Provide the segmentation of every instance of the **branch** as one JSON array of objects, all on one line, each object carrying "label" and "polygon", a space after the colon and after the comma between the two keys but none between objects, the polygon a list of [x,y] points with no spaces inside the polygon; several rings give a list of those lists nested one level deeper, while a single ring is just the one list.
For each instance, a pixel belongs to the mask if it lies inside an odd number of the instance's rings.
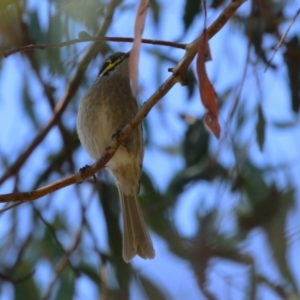
[{"label": "branch", "polygon": [[[33,44],[17,47],[7,51],[0,51],[4,58],[16,53],[21,52],[36,50],[43,50],[53,48],[58,48],[67,46],[79,43],[88,42],[92,41],[97,42],[109,41],[114,42],[127,42],[131,43],[135,40],[133,38],[125,37],[93,37],[90,36],[82,38],[74,39],[58,43],[42,44]],[[186,44],[161,40],[146,39],[142,39],[142,43],[156,45],[165,46],[182,49],[185,49]],[[80,31],[79,35],[82,33]]]},{"label": "branch", "polygon": [[45,300],[50,299],[54,286],[60,274],[64,269],[70,260],[70,258],[71,254],[75,251],[80,242],[82,234],[81,228],[76,235],[72,245],[69,250],[65,252],[64,256],[60,259],[55,268],[55,274],[54,274],[48,287],[45,294],[42,299]]},{"label": "branch", "polygon": [[[55,229],[43,216],[41,212],[32,204],[35,212],[41,221],[49,231],[49,232],[54,240],[57,244],[61,251],[66,254],[66,252],[62,244],[59,240]],[[73,271],[76,277],[80,277],[78,276],[80,275],[78,271],[73,265],[68,256],[67,257],[67,263],[69,266]]]},{"label": "branch", "polygon": [[273,54],[269,61],[268,62],[266,67],[264,71],[265,72],[266,72],[272,61],[276,53],[284,41],[288,33],[292,26],[295,22],[297,17],[298,17],[300,13],[300,9],[298,9],[295,14],[284,34],[283,34],[274,50]]},{"label": "branch", "polygon": [[27,274],[23,276],[22,276],[19,278],[15,279],[6,275],[6,274],[0,272],[0,279],[2,279],[4,281],[8,281],[12,283],[13,284],[23,283],[28,280],[31,279],[32,279],[33,276],[35,271],[33,271],[35,270],[31,271]]},{"label": "branch", "polygon": [[[6,194],[0,195],[0,202],[33,201],[46,195],[73,184],[82,182],[93,175],[107,164],[118,148],[127,137],[142,121],[147,115],[155,104],[163,97],[167,94],[170,89],[178,82],[183,84],[185,81],[185,76],[187,69],[197,53],[198,47],[198,43],[199,37],[191,43],[186,45],[186,53],[177,65],[172,71],[173,73],[143,105],[136,115],[118,134],[118,138],[111,141],[98,161],[95,162],[92,166],[70,176],[36,190],[28,192]],[[207,30],[208,39],[212,38],[228,21],[245,0],[238,0],[230,3]]]}]

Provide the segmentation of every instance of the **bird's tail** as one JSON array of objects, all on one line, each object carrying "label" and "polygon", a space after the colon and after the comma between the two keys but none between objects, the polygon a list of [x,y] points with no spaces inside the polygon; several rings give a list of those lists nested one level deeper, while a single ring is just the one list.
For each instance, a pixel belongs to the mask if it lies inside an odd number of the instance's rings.
[{"label": "bird's tail", "polygon": [[137,255],[145,259],[150,258],[154,258],[155,254],[151,239],[147,230],[141,210],[138,201],[138,196],[134,192],[128,194],[119,189],[119,194],[120,194],[123,217],[124,230],[123,239],[123,257],[125,262],[130,262],[133,257]]}]

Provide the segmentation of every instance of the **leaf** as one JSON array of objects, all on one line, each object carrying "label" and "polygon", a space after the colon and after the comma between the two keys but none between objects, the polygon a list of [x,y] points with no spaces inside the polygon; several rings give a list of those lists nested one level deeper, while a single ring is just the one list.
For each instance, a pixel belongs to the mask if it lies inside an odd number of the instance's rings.
[{"label": "leaf", "polygon": [[280,121],[276,122],[276,121],[271,124],[279,129],[290,129],[296,126],[297,124],[297,122],[289,121]]},{"label": "leaf", "polygon": [[[251,197],[251,195],[247,194],[248,197],[246,205],[247,206],[243,213],[238,213],[238,223],[241,229],[247,231],[247,232],[257,226],[261,226],[273,218],[279,208],[280,193],[274,183],[269,189],[266,195],[262,195],[257,193]],[[256,188],[259,190],[259,187]]]},{"label": "leaf", "polygon": [[133,95],[136,95],[137,90],[138,70],[138,65],[140,49],[142,35],[144,28],[145,21],[149,5],[149,0],[140,0],[140,2],[139,6],[137,10],[137,13],[135,21],[134,38],[133,46],[130,55],[130,75]]},{"label": "leaf", "polygon": [[102,9],[103,11],[103,4],[99,2],[101,1],[88,0],[90,1],[82,0],[78,0],[74,1],[66,1],[68,4],[66,8],[67,17],[75,21],[75,22],[83,24],[85,28],[94,33],[97,27],[97,20],[103,16]]},{"label": "leaf", "polygon": [[141,275],[138,276],[138,277],[143,288],[149,299],[161,300],[170,299],[168,295],[162,290],[160,289],[158,285],[149,280],[145,277]]},{"label": "leaf", "polygon": [[290,41],[286,42],[286,50],[284,54],[284,56],[287,66],[290,85],[291,97],[291,102],[292,110],[297,113],[299,112],[300,108],[300,87],[299,83],[300,77],[300,45],[299,40],[297,36],[295,36],[290,39]]},{"label": "leaf", "polygon": [[101,279],[99,275],[99,266],[97,266],[90,264],[87,262],[82,261],[80,265],[78,266],[78,270],[82,273],[83,273],[88,277],[97,285],[101,284]]},{"label": "leaf", "polygon": [[276,65],[270,64],[266,54],[266,50],[264,46],[264,37],[266,33],[273,34],[279,31],[278,25],[280,24],[279,20],[282,18],[282,14],[283,8],[281,2],[283,1],[266,1],[264,7],[259,5],[254,5],[252,9],[251,16],[250,18],[245,19],[245,32],[250,43],[253,47],[256,53],[257,57],[261,59],[265,64],[273,69],[276,69]]},{"label": "leaf", "polygon": [[37,118],[36,112],[34,109],[34,102],[33,102],[28,89],[29,85],[28,79],[26,76],[24,79],[23,89],[22,93],[23,95],[22,99],[23,98],[22,104],[24,108],[26,114],[36,129],[40,128],[39,127],[39,122]]},{"label": "leaf", "polygon": [[223,5],[224,1],[225,0],[212,0],[212,2],[210,6],[212,8],[216,9]]},{"label": "leaf", "polygon": [[39,43],[45,43],[47,42],[46,38],[47,34],[42,30],[37,11],[33,11],[29,13],[28,16],[29,21],[27,23],[28,35],[32,42]]},{"label": "leaf", "polygon": [[198,163],[204,159],[208,158],[209,135],[205,128],[202,121],[198,120],[195,123],[190,125],[187,130],[185,134],[185,138],[183,142],[183,153],[185,161],[187,166],[191,166]]},{"label": "leaf", "polygon": [[226,235],[219,232],[220,224],[218,216],[218,208],[214,208],[211,210],[199,217],[199,224],[200,224],[198,232],[194,239],[191,259],[193,268],[200,288],[202,292],[208,295],[207,299],[217,299],[206,288],[207,286],[208,274],[210,266],[209,261],[214,258],[223,258],[231,260],[235,262],[243,263],[247,265],[251,263],[251,256],[243,254],[238,251],[238,244],[240,240],[239,236],[227,237]]},{"label": "leaf", "polygon": [[186,168],[180,171],[174,175],[170,183],[167,191],[168,197],[178,197],[184,190],[185,186],[196,181],[200,181],[201,180],[205,181],[210,182],[216,178],[227,178],[227,170],[223,168],[220,164],[214,163],[207,165],[207,160],[201,161],[197,164]]},{"label": "leaf", "polygon": [[73,299],[75,287],[75,278],[74,274],[72,270],[68,268],[65,268],[62,272],[59,277],[59,287],[55,297],[56,300],[64,300]]},{"label": "leaf", "polygon": [[83,40],[85,39],[89,39],[93,37],[87,32],[85,31],[80,31],[78,34],[78,38],[80,39],[84,39]]},{"label": "leaf", "polygon": [[171,226],[169,220],[166,219],[166,215],[165,210],[169,209],[170,203],[167,202],[165,197],[161,194],[153,184],[151,179],[146,172],[143,172],[141,178],[141,191],[140,199],[141,207],[147,211],[150,211],[149,219],[147,214],[144,214],[146,221],[149,221],[153,229],[161,235],[166,230],[170,230]]},{"label": "leaf", "polygon": [[[22,15],[16,13],[15,5],[8,5],[5,9],[1,10],[0,11],[0,25],[1,45],[1,49],[3,49],[11,47],[18,46],[23,42],[23,38],[24,38],[21,33],[21,29],[22,25],[21,26],[22,19]],[[4,6],[6,5],[5,3]]]},{"label": "leaf", "polygon": [[18,0],[1,0],[0,5],[0,11],[5,9],[8,5],[18,2]]},{"label": "leaf", "polygon": [[291,189],[283,194],[281,193],[278,203],[279,206],[273,218],[262,227],[266,234],[273,253],[273,256],[279,268],[281,273],[284,277],[292,286],[295,292],[297,292],[297,285],[295,281],[292,273],[289,267],[289,264],[287,260],[288,250],[287,240],[286,235],[286,221],[288,217],[289,212],[295,203],[295,190]]},{"label": "leaf", "polygon": [[218,119],[218,109],[216,96],[214,88],[209,79],[206,72],[205,66],[205,62],[211,59],[211,56],[208,42],[206,29],[205,28],[199,39],[199,44],[197,60],[197,71],[199,82],[199,88],[202,102],[207,111],[204,116],[204,123],[211,132],[219,139],[221,130]]},{"label": "leaf", "polygon": [[194,95],[196,79],[193,71],[194,70],[188,69],[186,75],[187,83],[188,93],[188,97],[189,99]]},{"label": "leaf", "polygon": [[258,118],[256,126],[256,139],[260,149],[260,151],[263,151],[263,148],[265,140],[265,127],[266,123],[264,115],[262,109],[261,105],[258,105]]},{"label": "leaf", "polygon": [[[37,299],[41,299],[39,292],[38,286],[36,284],[33,278],[33,276],[32,275],[29,279],[25,280],[22,282],[12,285],[12,287],[14,287],[15,296],[14,300],[22,300],[24,299],[24,295],[30,295],[30,299],[34,300]],[[32,268],[33,266],[23,261],[17,265],[19,266],[13,269],[14,273],[18,273],[18,278],[19,278],[25,275],[22,274],[29,274],[32,272]]]},{"label": "leaf", "polygon": [[150,224],[152,229],[168,243],[170,251],[174,252],[175,254],[186,258],[186,251],[184,246],[182,242],[178,237],[178,233],[174,228],[173,219],[170,218],[171,214],[170,213],[174,207],[175,203],[177,199],[174,194],[170,195],[167,193],[163,195],[155,188],[151,180],[147,174],[143,172],[141,180],[142,186],[141,184],[142,190],[140,198],[142,207],[146,209],[146,214],[144,214],[145,218]]},{"label": "leaf", "polygon": [[186,0],[184,10],[183,21],[184,23],[185,31],[189,28],[195,18],[199,13],[201,10],[201,0]]},{"label": "leaf", "polygon": [[160,17],[161,7],[160,2],[159,4],[157,0],[152,0],[150,3],[150,8],[152,12],[152,15],[154,22],[155,25],[158,25],[160,21]]}]

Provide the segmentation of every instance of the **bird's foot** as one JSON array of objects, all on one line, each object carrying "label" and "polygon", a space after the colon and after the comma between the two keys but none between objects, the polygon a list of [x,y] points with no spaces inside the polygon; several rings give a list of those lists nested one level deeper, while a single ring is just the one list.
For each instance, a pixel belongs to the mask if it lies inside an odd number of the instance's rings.
[{"label": "bird's foot", "polygon": [[[112,136],[112,140],[118,140],[120,134],[120,130],[119,130],[114,134]],[[122,146],[126,148],[129,153],[131,150],[129,144],[128,146],[128,142],[124,141],[123,143],[122,141]]]},{"label": "bird's foot", "polygon": [[[85,180],[86,176],[84,174],[90,167],[89,165],[85,165],[85,166],[79,169],[79,171],[83,180]],[[97,179],[94,173],[92,176],[92,183],[96,183],[97,181]]]}]

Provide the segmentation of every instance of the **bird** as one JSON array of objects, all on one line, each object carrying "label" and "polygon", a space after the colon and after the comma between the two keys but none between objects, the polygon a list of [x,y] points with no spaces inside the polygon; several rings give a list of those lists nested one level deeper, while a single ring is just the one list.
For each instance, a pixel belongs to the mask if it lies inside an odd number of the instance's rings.
[{"label": "bird", "polygon": [[[87,91],[79,105],[77,120],[77,131],[80,142],[91,157],[95,160],[99,159],[110,142],[123,127],[131,121],[138,111],[138,104],[132,92],[130,81],[129,66],[129,62],[130,52],[116,52],[105,59],[101,67],[97,78],[95,82]],[[118,188],[123,219],[123,244],[122,253],[124,261],[128,263],[137,255],[145,259],[150,259],[155,257],[155,251],[143,217],[138,197],[144,150],[142,128],[140,124],[127,138],[120,146],[114,155],[105,166],[108,171],[113,174]]]}]

